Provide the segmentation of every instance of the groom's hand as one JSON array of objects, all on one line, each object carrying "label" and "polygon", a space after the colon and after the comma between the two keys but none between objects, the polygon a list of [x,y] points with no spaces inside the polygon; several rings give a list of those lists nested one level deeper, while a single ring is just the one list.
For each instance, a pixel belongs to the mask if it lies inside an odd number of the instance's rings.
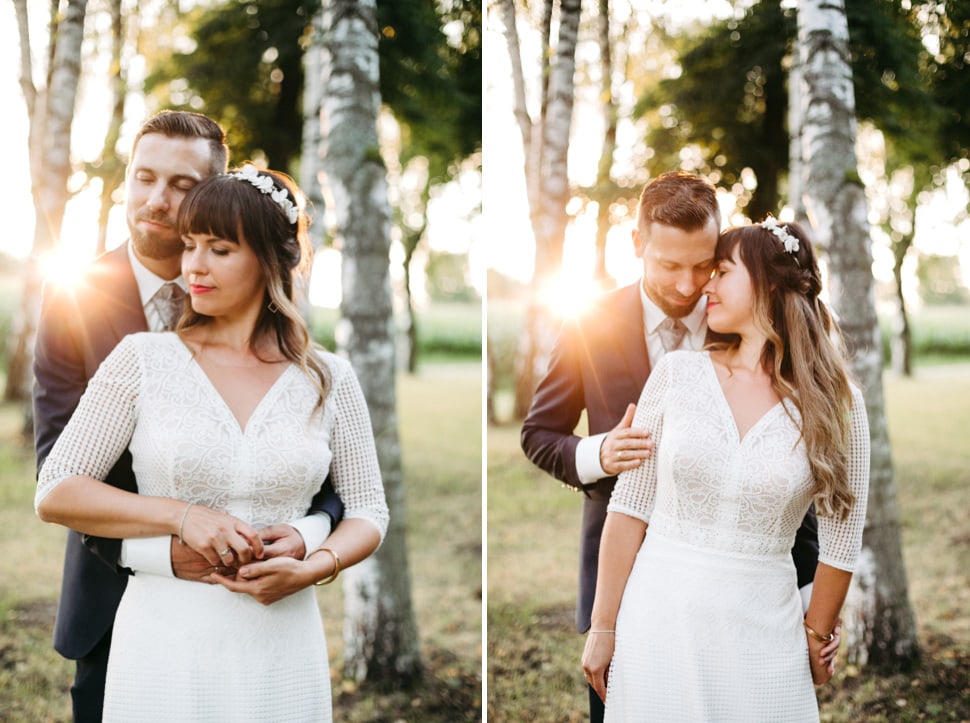
[{"label": "groom's hand", "polygon": [[293,526],[286,524],[276,524],[260,529],[258,533],[264,544],[264,559],[279,557],[289,557],[302,561],[306,555],[306,547],[302,536]]},{"label": "groom's hand", "polygon": [[213,582],[206,578],[215,571],[225,575],[235,575],[235,568],[226,566],[214,571],[213,566],[200,554],[187,545],[179,543],[177,537],[173,536],[171,540],[171,565],[175,577],[186,580],[200,582]]},{"label": "groom's hand", "polygon": [[600,464],[605,473],[609,476],[617,475],[624,471],[635,469],[650,456],[654,445],[649,432],[640,428],[633,428],[632,425],[637,405],[629,404],[623,418],[608,434],[604,439],[600,447]]}]

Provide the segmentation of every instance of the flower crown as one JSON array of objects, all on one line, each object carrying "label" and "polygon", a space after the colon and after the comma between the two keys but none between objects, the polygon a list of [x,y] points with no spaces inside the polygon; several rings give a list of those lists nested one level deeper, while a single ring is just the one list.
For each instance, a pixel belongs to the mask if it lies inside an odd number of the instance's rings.
[{"label": "flower crown", "polygon": [[268,194],[272,199],[283,211],[291,224],[295,224],[299,217],[299,208],[292,202],[286,189],[277,187],[270,176],[261,176],[255,166],[246,164],[240,171],[225,174],[229,177],[248,182],[263,194]]},{"label": "flower crown", "polygon": [[799,251],[799,242],[797,238],[790,233],[786,225],[779,225],[776,218],[768,215],[759,225],[777,237],[784,246],[785,251],[793,255]]}]

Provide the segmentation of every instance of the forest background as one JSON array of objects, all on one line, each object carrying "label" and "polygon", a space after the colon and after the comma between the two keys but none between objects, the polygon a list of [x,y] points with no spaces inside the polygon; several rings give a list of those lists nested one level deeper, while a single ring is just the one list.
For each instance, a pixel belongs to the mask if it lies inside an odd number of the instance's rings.
[{"label": "forest background", "polygon": [[[393,523],[380,551],[319,594],[328,636],[336,716],[344,720],[480,720],[482,679],[481,330],[483,272],[477,260],[481,197],[481,3],[438,3],[310,0],[180,2],[120,0],[15,1],[0,8],[5,65],[0,84],[9,102],[9,167],[0,189],[3,216],[8,222],[0,252],[0,327],[7,341],[0,356],[6,391],[0,411],[0,492],[8,533],[0,535],[4,557],[0,590],[0,720],[67,720],[73,665],[53,652],[50,641],[63,552],[63,530],[38,523],[32,509],[34,471],[28,397],[31,330],[41,282],[52,275],[70,279],[81,263],[126,239],[120,184],[133,133],[147,116],[163,107],[207,112],[226,128],[234,165],[247,161],[285,171],[297,179],[313,205],[313,239],[317,251],[307,312],[313,337],[355,364],[371,413]],[[453,440],[445,461],[436,445],[447,433]],[[353,215],[332,199],[350,197]],[[381,596],[360,595],[378,586]]]},{"label": "forest background", "polygon": [[964,720],[970,717],[970,641],[966,613],[970,554],[966,460],[955,431],[968,410],[970,219],[968,215],[970,14],[961,3],[904,1],[819,3],[812,0],[725,3],[557,2],[524,3],[503,0],[493,3],[485,33],[488,56],[486,120],[493,135],[520,140],[505,154],[485,154],[485,208],[503,208],[503,215],[486,213],[486,235],[508,251],[491,250],[487,296],[488,376],[488,707],[490,720],[582,720],[585,692],[578,662],[583,640],[572,628],[580,507],[576,498],[526,462],[518,446],[518,429],[559,324],[596,294],[636,280],[642,267],[629,243],[638,193],[647,179],[677,167],[705,175],[719,188],[725,226],[760,219],[767,213],[805,223],[824,257],[832,303],[846,332],[854,372],[865,390],[873,438],[873,471],[863,553],[871,567],[858,571],[847,606],[839,679],[819,692],[824,720]]}]

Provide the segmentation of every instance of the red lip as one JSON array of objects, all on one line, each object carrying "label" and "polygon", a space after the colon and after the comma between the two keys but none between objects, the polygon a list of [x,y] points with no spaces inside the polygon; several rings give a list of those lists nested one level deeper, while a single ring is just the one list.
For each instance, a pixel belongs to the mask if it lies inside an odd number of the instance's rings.
[{"label": "red lip", "polygon": [[213,287],[209,287],[197,285],[190,285],[189,288],[191,295],[201,295],[209,292],[213,290]]}]

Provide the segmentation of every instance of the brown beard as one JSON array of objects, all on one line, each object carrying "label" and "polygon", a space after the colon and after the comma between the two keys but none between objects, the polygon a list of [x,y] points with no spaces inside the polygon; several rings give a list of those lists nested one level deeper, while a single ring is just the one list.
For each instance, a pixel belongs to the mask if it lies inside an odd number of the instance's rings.
[{"label": "brown beard", "polygon": [[175,220],[163,214],[142,213],[135,216],[135,221],[152,221],[162,223],[170,226],[171,230],[163,236],[159,234],[142,230],[136,226],[130,229],[132,242],[138,254],[147,258],[159,260],[169,259],[180,254],[183,248],[183,244],[180,237],[175,230]]}]

